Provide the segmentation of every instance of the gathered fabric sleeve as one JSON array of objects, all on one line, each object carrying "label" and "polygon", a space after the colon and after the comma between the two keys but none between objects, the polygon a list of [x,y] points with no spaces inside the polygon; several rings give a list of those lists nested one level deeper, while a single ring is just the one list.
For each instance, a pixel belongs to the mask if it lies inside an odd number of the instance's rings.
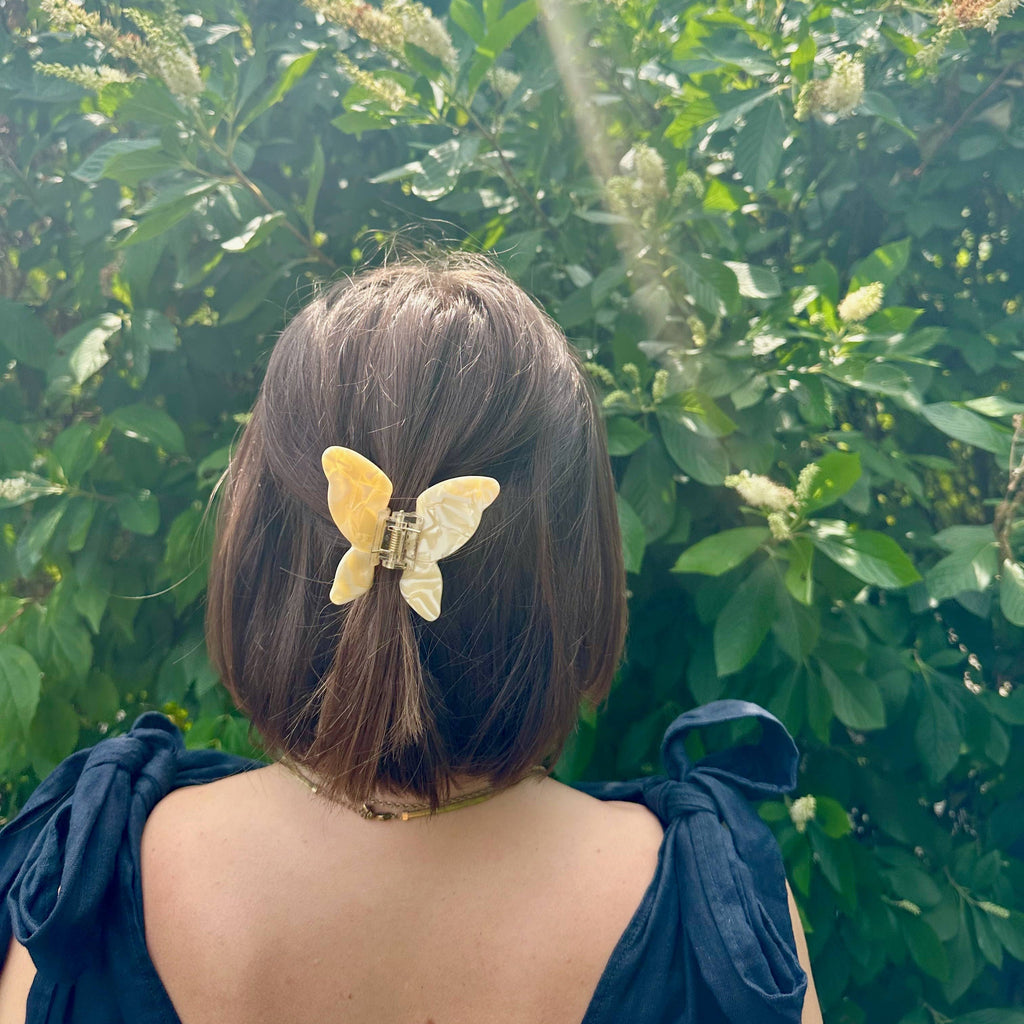
[{"label": "gathered fabric sleeve", "polygon": [[208,782],[259,764],[212,750],[186,751],[180,731],[163,715],[148,713],[140,717],[129,732],[70,756],[37,788],[19,815],[0,832],[0,949],[6,950],[12,935],[29,951],[37,971],[28,999],[27,1024],[144,1024],[177,1024],[178,1019],[152,968],[145,945],[138,858],[142,832],[151,809],[173,788]]},{"label": "gathered fabric sleeve", "polygon": [[[661,752],[666,775],[619,783],[579,785],[598,798],[645,803],[666,828],[656,876],[602,977],[583,1024],[605,1024],[625,1020],[645,1024],[751,1024],[800,1024],[807,977],[799,964],[789,913],[783,864],[774,837],[748,801],[777,798],[795,787],[799,753],[781,722],[757,704],[723,699],[677,717],[666,732]],[[758,719],[762,727],[759,741],[715,753],[692,764],[685,750],[685,738],[693,729],[748,718]]]}]

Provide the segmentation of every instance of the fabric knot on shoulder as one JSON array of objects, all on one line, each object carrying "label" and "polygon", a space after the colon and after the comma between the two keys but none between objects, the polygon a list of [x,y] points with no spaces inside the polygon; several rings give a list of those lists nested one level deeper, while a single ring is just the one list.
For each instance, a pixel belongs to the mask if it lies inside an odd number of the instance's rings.
[{"label": "fabric knot on shoulder", "polygon": [[[669,825],[677,858],[675,865],[688,932],[700,938],[692,946],[700,973],[729,1021],[796,1022],[800,1019],[807,980],[796,956],[780,853],[770,831],[747,801],[777,798],[795,787],[799,754],[783,724],[757,704],[725,699],[683,714],[667,730],[661,750],[668,776],[657,796]],[[760,740],[711,754],[692,764],[683,745],[687,734],[699,727],[734,721],[752,717],[762,724]]]},{"label": "fabric knot on shoulder", "polygon": [[[15,936],[28,949],[39,970],[67,980],[75,978],[95,958],[98,945],[95,941],[105,896],[116,872],[118,850],[133,816],[142,824],[151,809],[172,787],[177,769],[177,755],[183,748],[181,733],[164,717],[153,712],[141,716],[129,733],[105,741],[68,759],[37,789],[12,827],[23,826],[24,839],[32,841],[7,897]],[[30,829],[29,824],[47,818],[41,829]]]},{"label": "fabric knot on shoulder", "polygon": [[[0,833],[0,898],[5,895],[14,937],[28,949],[40,973],[57,982],[70,983],[103,955],[102,931],[110,922],[119,888],[137,885],[137,852],[146,820],[153,807],[173,788],[215,778],[256,765],[215,750],[186,751],[181,733],[165,716],[151,711],[139,717],[129,732],[103,741],[66,759],[35,791],[17,818]],[[10,935],[4,920],[0,939]]]}]

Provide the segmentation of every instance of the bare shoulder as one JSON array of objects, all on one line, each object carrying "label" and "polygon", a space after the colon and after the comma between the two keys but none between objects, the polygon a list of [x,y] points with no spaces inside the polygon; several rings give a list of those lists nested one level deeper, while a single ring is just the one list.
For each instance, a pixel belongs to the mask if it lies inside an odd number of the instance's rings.
[{"label": "bare shoulder", "polygon": [[576,826],[589,837],[592,845],[599,845],[604,855],[600,859],[605,865],[618,864],[622,870],[634,876],[653,876],[664,835],[664,828],[658,817],[644,804],[630,801],[602,800],[563,786],[563,798]]},{"label": "bare shoulder", "polygon": [[[148,818],[141,838],[140,865],[146,942],[154,965],[175,999],[173,979],[193,973],[192,952],[216,946],[229,935],[236,922],[242,918],[239,893],[247,891],[229,883],[240,872],[258,844],[259,818],[253,812],[257,771],[172,791],[155,806]],[[231,974],[230,957],[210,959],[215,976],[208,980],[222,984]]]},{"label": "bare shoulder", "polygon": [[24,1024],[26,1017],[27,998],[35,975],[35,968],[30,956],[25,948],[12,939],[9,948],[5,952],[6,960],[0,962],[0,1024]]}]

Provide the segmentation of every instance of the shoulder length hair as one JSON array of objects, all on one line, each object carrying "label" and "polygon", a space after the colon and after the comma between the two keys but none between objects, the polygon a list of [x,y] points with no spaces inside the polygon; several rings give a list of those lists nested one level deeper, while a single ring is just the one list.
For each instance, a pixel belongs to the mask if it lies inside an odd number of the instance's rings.
[{"label": "shoulder length hair", "polygon": [[[613,483],[600,416],[579,361],[560,329],[511,281],[483,257],[458,256],[440,260],[396,263],[346,279],[326,289],[290,322],[274,348],[258,399],[230,465],[219,513],[207,604],[207,645],[222,679],[269,746],[315,773],[330,796],[359,801],[380,790],[401,790],[437,806],[460,776],[487,778],[499,786],[514,782],[537,763],[553,763],[575,725],[580,701],[604,699],[621,655],[626,621],[625,579]],[[333,444],[355,449],[380,467],[395,484],[391,507],[413,509],[417,494],[440,480],[462,475],[492,475],[502,488],[470,542],[440,565],[445,585],[440,618],[423,621],[401,600],[398,573],[377,567],[371,590],[341,608],[328,602],[333,573],[348,544],[330,518],[320,453]]]}]

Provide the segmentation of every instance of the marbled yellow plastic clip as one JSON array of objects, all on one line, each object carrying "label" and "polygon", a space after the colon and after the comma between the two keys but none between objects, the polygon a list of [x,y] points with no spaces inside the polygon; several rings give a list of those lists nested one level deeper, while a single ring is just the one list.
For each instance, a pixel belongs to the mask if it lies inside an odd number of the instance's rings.
[{"label": "marbled yellow plastic clip", "polygon": [[328,506],[333,520],[350,545],[337,568],[330,596],[332,603],[342,606],[364,593],[372,586],[375,566],[401,569],[400,591],[407,602],[422,618],[433,622],[441,612],[442,578],[437,562],[461,548],[478,528],[483,511],[494,501],[500,490],[498,482],[491,477],[471,476],[451,478],[427,488],[417,497],[414,515],[388,508],[394,485],[378,466],[354,450],[334,445],[323,452],[322,465],[328,481]]}]

